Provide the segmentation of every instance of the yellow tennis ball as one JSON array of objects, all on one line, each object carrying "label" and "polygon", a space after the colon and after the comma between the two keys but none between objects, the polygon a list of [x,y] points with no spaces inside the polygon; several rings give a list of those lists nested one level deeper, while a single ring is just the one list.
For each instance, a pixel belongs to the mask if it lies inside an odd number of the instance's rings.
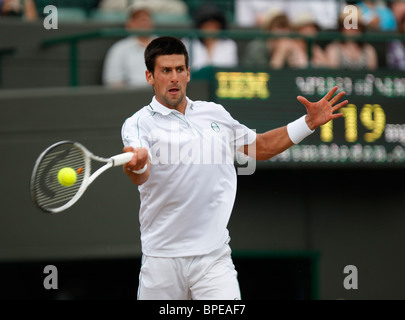
[{"label": "yellow tennis ball", "polygon": [[58,180],[60,184],[67,187],[72,185],[75,183],[77,179],[77,175],[75,170],[69,167],[64,167],[66,168],[62,168],[58,173]]}]

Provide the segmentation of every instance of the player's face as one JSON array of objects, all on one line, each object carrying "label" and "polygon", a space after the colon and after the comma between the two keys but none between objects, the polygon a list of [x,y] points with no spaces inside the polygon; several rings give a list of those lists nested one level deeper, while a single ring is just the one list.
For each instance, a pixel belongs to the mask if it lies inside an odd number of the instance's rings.
[{"label": "player's face", "polygon": [[186,103],[186,90],[187,84],[190,80],[190,68],[186,66],[184,55],[173,54],[171,55],[157,56],[154,74],[146,70],[146,76],[148,83],[153,86],[157,100],[163,105],[170,108],[180,109],[185,108]]}]

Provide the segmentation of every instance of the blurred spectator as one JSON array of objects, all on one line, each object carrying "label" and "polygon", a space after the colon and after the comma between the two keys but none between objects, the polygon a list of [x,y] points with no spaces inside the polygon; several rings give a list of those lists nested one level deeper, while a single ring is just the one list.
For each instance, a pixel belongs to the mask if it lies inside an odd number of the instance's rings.
[{"label": "blurred spectator", "polygon": [[[248,0],[250,1],[242,0],[235,0],[235,22],[238,26],[245,27],[257,27],[262,25],[262,16],[272,9],[279,10],[283,10],[283,4],[274,3],[270,0],[266,1],[260,0]],[[280,0],[275,2],[281,2]]]},{"label": "blurred spectator", "polygon": [[34,0],[0,0],[0,16],[10,16],[21,17],[29,21],[37,20],[38,16]]},{"label": "blurred spectator", "polygon": [[[393,69],[405,71],[405,42],[398,40],[388,41],[387,50],[387,66],[389,69]],[[403,15],[400,19],[398,25],[398,31],[401,35],[405,35],[405,11]]]},{"label": "blurred spectator", "polygon": [[396,20],[398,26],[400,23],[401,19],[405,13],[405,0],[398,0],[390,2],[390,7],[393,13]]},{"label": "blurred spectator", "polygon": [[[315,42],[311,43],[311,57],[309,60],[308,51],[308,40],[303,38],[298,38],[294,40],[297,47],[294,51],[293,57],[295,62],[291,62],[291,65],[296,68],[304,68],[309,65],[314,68],[323,68],[328,67],[328,60],[326,54],[322,48]],[[311,37],[315,37],[320,30],[320,28],[317,22],[312,14],[304,12],[296,16],[296,20],[294,21],[293,26],[294,31],[304,36]]]},{"label": "blurred spectator", "polygon": [[[146,81],[145,75],[146,67],[144,61],[144,51],[146,47],[153,38],[150,36],[132,36],[132,35],[115,43],[108,51],[104,62],[102,80],[104,85],[115,87],[131,86],[140,87],[145,87],[149,86]],[[128,18],[126,24],[127,31],[142,30],[149,30],[153,29],[153,22],[151,18],[149,6],[144,3],[140,4],[134,3],[128,10]]]},{"label": "blurred spectator", "polygon": [[172,14],[187,14],[188,10],[187,5],[181,0],[101,0],[99,4],[99,9],[106,11],[125,11],[130,6],[134,4],[139,5],[148,6],[151,14],[159,13]]},{"label": "blurred spectator", "polygon": [[133,1],[131,0],[100,0],[98,7],[100,10],[111,11],[126,11],[128,7],[132,4]]},{"label": "blurred spectator", "polygon": [[372,70],[378,67],[377,53],[374,47],[371,44],[355,39],[364,32],[365,26],[358,19],[358,28],[345,28],[344,21],[346,15],[342,14],[339,20],[339,28],[345,38],[342,40],[337,40],[327,45],[325,49],[330,67],[336,69],[365,70]]},{"label": "blurred spectator", "polygon": [[395,17],[391,9],[386,5],[384,1],[364,0],[357,3],[357,5],[360,11],[362,23],[367,27],[367,30],[374,31],[397,31],[397,25]]},{"label": "blurred spectator", "polygon": [[260,25],[262,17],[269,9],[276,9],[284,11],[290,21],[296,20],[298,15],[305,13],[310,13],[314,15],[317,23],[321,30],[331,30],[337,28],[337,24],[338,14],[346,3],[346,1],[340,0],[290,0],[286,1],[278,0],[235,0],[235,18],[236,24],[242,27],[255,27]]},{"label": "blurred spectator", "polygon": [[[257,65],[268,66],[274,69],[279,69],[284,67],[295,68],[304,68],[308,67],[308,57],[307,40],[298,38],[288,38],[290,32],[295,31],[305,36],[315,36],[319,28],[312,15],[304,14],[299,15],[295,21],[292,30],[288,17],[284,12],[277,9],[270,9],[265,16],[263,15],[261,23],[263,29],[268,31],[279,37],[271,37],[266,40],[256,39],[250,42],[247,46],[243,62],[247,66]],[[316,67],[327,67],[327,58],[321,47],[317,44],[313,44],[311,50],[312,55],[311,60],[311,66]]]},{"label": "blurred spectator", "polygon": [[[228,38],[210,37],[200,37],[202,38],[186,39],[182,39],[189,52],[190,56],[190,67],[195,71],[207,66],[226,67],[233,67],[237,66],[239,62],[238,55],[238,50],[237,43],[233,40]],[[210,33],[214,33],[227,29],[227,22],[225,16],[218,7],[213,4],[208,3],[203,5],[197,10],[194,19],[194,25],[196,29]]]},{"label": "blurred spectator", "polygon": [[337,22],[339,15],[342,9],[348,2],[341,0],[297,0],[292,0],[290,1],[285,1],[286,9],[290,20],[295,21],[303,15],[307,15],[311,14],[319,30],[334,30],[338,27]]},{"label": "blurred spectator", "polygon": [[[276,69],[280,69],[286,65],[290,55],[292,55],[294,48],[294,44],[293,40],[288,38],[288,36],[291,31],[290,23],[286,14],[282,11],[278,9],[270,9],[262,17],[260,22],[263,30],[270,32],[279,37],[271,37],[267,39],[255,39],[248,43],[245,53],[242,60],[242,63],[247,66],[267,66]],[[287,37],[280,37],[284,35]]]}]

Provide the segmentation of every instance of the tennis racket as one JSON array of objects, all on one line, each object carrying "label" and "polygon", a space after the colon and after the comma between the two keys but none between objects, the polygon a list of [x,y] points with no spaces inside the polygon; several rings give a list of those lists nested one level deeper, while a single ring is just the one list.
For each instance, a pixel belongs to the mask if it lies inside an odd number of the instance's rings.
[{"label": "tennis racket", "polygon": [[[92,182],[104,172],[110,168],[122,165],[130,161],[133,155],[133,152],[122,153],[109,158],[103,158],[95,155],[81,144],[73,141],[60,141],[50,146],[42,152],[36,161],[31,178],[30,186],[32,199],[39,209],[48,213],[57,213],[67,209],[77,202]],[[71,172],[71,178],[70,185],[62,184],[57,176],[63,168],[68,168]],[[92,173],[92,169],[91,165],[92,161],[100,162],[105,164]]]}]

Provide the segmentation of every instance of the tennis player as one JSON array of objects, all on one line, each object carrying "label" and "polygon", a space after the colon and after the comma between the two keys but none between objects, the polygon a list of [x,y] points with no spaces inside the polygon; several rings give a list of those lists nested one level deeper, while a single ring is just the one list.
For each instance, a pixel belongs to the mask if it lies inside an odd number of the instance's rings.
[{"label": "tennis player", "polygon": [[238,152],[257,160],[266,160],[282,152],[305,138],[321,125],[342,116],[337,110],[346,105],[348,101],[338,102],[345,93],[334,94],[338,88],[334,88],[317,102],[313,103],[301,96],[297,98],[306,108],[307,114],[285,126],[259,134],[236,121],[221,105],[210,102],[190,100],[186,94],[187,85],[190,80],[190,72],[188,52],[181,41],[172,37],[159,37],[152,41],[145,50],[146,80],[153,87],[155,95],[149,105],[145,106],[125,121],[122,128],[123,150],[134,152],[133,159],[122,168],[139,190],[141,203],[139,211],[142,253],[142,264],[139,278],[138,299],[155,300],[182,300],[186,299],[213,300],[241,299],[237,275],[231,256],[230,239],[227,227],[235,200],[237,177],[233,158]]}]

